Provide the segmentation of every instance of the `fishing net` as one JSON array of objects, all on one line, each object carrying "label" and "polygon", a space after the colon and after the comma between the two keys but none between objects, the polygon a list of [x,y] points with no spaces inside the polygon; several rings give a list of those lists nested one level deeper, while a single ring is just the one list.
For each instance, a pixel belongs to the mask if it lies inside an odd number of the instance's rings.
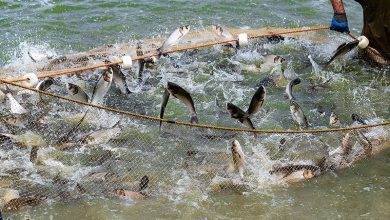
[{"label": "fishing net", "polygon": [[[182,121],[188,121],[188,110],[178,99],[171,97],[167,106],[164,121],[158,121],[164,80],[154,77],[149,77],[149,84],[138,80],[137,76],[133,74],[131,81],[142,86],[134,87],[136,91],[131,94],[123,95],[113,86],[105,97],[103,105],[91,106],[87,103],[76,102],[65,99],[67,95],[64,84],[68,82],[77,83],[87,91],[92,91],[102,70],[92,70],[78,75],[55,77],[56,83],[45,92],[30,90],[8,83],[7,88],[27,111],[20,114],[10,114],[10,100],[4,101],[0,108],[1,118],[0,129],[0,205],[3,211],[15,211],[27,206],[56,203],[64,203],[82,199],[91,199],[103,197],[118,201],[143,199],[169,195],[174,196],[188,190],[196,190],[202,194],[226,192],[237,193],[260,190],[264,185],[281,184],[304,181],[320,175],[326,172],[346,167],[378,151],[386,145],[388,127],[365,128],[352,131],[337,131],[325,133],[304,133],[272,132],[271,134],[237,129],[243,125],[229,116],[214,90],[216,84],[203,88],[193,88],[191,93],[198,110],[199,123],[205,126],[192,126]],[[257,116],[253,118],[254,124],[261,124],[263,129],[298,129],[296,125],[289,122],[291,118],[266,118],[270,115],[265,111],[260,113],[263,119]],[[248,101],[242,98],[254,91],[249,89],[241,98],[236,97],[238,105],[245,106]],[[192,38],[204,37],[204,30],[189,35],[189,42],[196,43]],[[272,125],[275,120],[286,122],[291,127],[283,128]],[[164,65],[173,65],[168,58],[156,68],[165,69]],[[94,57],[94,62],[105,60]],[[59,64],[63,69],[68,66]],[[183,80],[182,87],[187,84]],[[198,79],[205,81],[210,79]]]}]

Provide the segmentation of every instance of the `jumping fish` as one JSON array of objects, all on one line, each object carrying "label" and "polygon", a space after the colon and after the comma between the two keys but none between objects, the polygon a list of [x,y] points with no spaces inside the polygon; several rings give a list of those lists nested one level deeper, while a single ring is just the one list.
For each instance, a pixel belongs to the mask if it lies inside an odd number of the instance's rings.
[{"label": "jumping fish", "polygon": [[7,90],[5,91],[4,92],[10,103],[10,105],[11,113],[14,114],[20,115],[25,114],[28,112],[25,108],[21,106],[17,100],[15,99],[11,93],[7,86]]},{"label": "jumping fish", "polygon": [[102,104],[103,100],[104,95],[105,96],[109,89],[111,85],[113,77],[113,70],[111,67],[107,67],[109,68],[105,70],[104,71],[100,77],[93,90],[93,92],[91,100],[91,104]]},{"label": "jumping fish", "polygon": [[266,55],[264,58],[264,64],[269,65],[280,64],[287,60],[281,56],[277,55]]},{"label": "jumping fish", "polygon": [[[105,70],[104,71],[100,77],[94,88],[91,100],[91,104],[101,104],[103,101],[104,96],[105,96],[109,89],[111,85],[113,77],[113,71],[111,67],[107,67],[109,68]],[[86,117],[88,113],[88,112],[89,111],[85,112],[83,116],[78,123],[62,136],[60,138],[57,142],[57,144],[61,145],[67,142],[71,137],[75,131],[77,131]]]},{"label": "jumping fish", "polygon": [[48,79],[40,81],[37,85],[36,88],[37,89],[41,91],[45,91],[51,86],[54,84],[54,80],[52,78],[48,78]]},{"label": "jumping fish", "polygon": [[[37,84],[36,89],[42,91],[47,91],[51,85],[52,86],[54,84],[54,80],[51,78],[47,78],[49,79],[43,80],[41,81]],[[43,100],[41,94],[42,93],[39,93],[39,97],[41,101]]]},{"label": "jumping fish", "polygon": [[116,87],[120,90],[122,94],[130,94],[131,92],[128,88],[127,81],[126,83],[126,78],[124,74],[121,70],[119,65],[113,65],[111,66],[113,73],[113,81]]},{"label": "jumping fish", "polygon": [[25,80],[21,81],[20,85],[31,88],[34,88],[39,82],[39,80],[36,74],[32,73],[28,73],[21,77],[21,78]]},{"label": "jumping fish", "polygon": [[333,112],[332,112],[329,119],[329,123],[331,127],[340,127],[341,125],[340,121],[337,115]]},{"label": "jumping fish", "polygon": [[172,46],[176,44],[189,32],[190,28],[190,27],[188,24],[187,26],[183,26],[177,29],[173,32],[170,35],[165,41],[161,47],[157,50],[160,54],[166,52],[167,49]]},{"label": "jumping fish", "polygon": [[292,93],[292,90],[294,86],[299,84],[301,83],[301,79],[300,78],[296,78],[290,81],[289,82],[286,87],[286,90],[285,91],[287,95],[289,100],[295,100],[295,98]]},{"label": "jumping fish", "polygon": [[300,129],[307,128],[308,126],[308,122],[306,117],[302,109],[295,100],[290,100],[290,109],[292,117],[294,120],[295,121],[299,124],[300,128]]},{"label": "jumping fish", "polygon": [[242,150],[242,148],[240,144],[237,140],[235,140],[232,142],[231,151],[232,155],[233,163],[235,169],[239,174],[241,179],[243,179],[244,175],[243,175],[246,164],[245,156]]},{"label": "jumping fish", "polygon": [[319,170],[320,172],[320,167],[313,165],[289,165],[280,167],[274,169],[269,172],[270,174],[281,173],[285,175],[281,178],[285,178],[287,177],[293,173],[298,171],[302,171],[303,177],[307,179],[310,178],[315,177],[313,176],[318,175]]},{"label": "jumping fish", "polygon": [[[221,37],[225,39],[233,39],[233,35],[226,29],[219,25],[214,25],[213,24],[212,29],[217,35],[217,36]],[[237,48],[237,42],[235,41],[233,42],[231,42],[225,45],[230,46],[234,48]]]},{"label": "jumping fish", "polygon": [[353,49],[358,46],[359,42],[359,40],[355,40],[353,41],[348,43],[344,43],[339,46],[333,53],[333,55],[328,62],[327,62],[323,65],[326,67],[334,60],[340,57],[345,55],[345,54],[349,52]]},{"label": "jumping fish", "polygon": [[[160,117],[162,120],[164,113],[165,109],[168,102],[169,96],[171,95],[183,102],[190,111],[190,123],[198,123],[197,113],[196,112],[193,100],[191,96],[188,92],[178,85],[174,83],[170,82],[168,82],[166,87],[164,93],[162,100],[160,112]],[[160,123],[160,128],[161,126],[161,121]]]},{"label": "jumping fish", "polygon": [[245,113],[243,110],[231,103],[227,103],[226,106],[227,110],[230,114],[231,117],[237,119],[242,123],[251,129],[255,129],[252,122],[251,123],[250,117],[259,112],[261,109],[265,101],[266,95],[266,91],[265,87],[261,85],[257,90],[253,96],[247,111]]},{"label": "jumping fish", "polygon": [[32,53],[29,51],[28,50],[28,55],[33,62],[37,62],[41,61],[45,59],[52,59],[54,55],[48,56],[50,55],[44,55],[37,53]]},{"label": "jumping fish", "polygon": [[[137,64],[137,68],[138,80],[141,80],[145,65],[145,61],[144,59],[140,59],[136,61],[138,65]],[[141,42],[138,42],[137,44],[136,53],[137,57],[142,57],[144,55],[142,50],[142,46]]]},{"label": "jumping fish", "polygon": [[368,124],[364,122],[364,120],[357,114],[355,113],[351,115],[351,116],[353,123],[352,125],[366,125]]},{"label": "jumping fish", "polygon": [[84,102],[88,102],[89,98],[89,96],[77,85],[71,83],[67,83],[66,88],[69,95],[72,99],[78,100]]}]

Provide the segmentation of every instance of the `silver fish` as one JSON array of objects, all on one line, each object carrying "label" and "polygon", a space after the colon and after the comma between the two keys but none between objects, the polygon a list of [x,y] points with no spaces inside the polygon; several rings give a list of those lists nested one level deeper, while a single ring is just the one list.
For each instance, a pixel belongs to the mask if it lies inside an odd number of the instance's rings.
[{"label": "silver fish", "polygon": [[263,107],[266,96],[266,91],[265,87],[261,85],[257,90],[253,96],[249,106],[247,112],[249,116],[252,116],[260,111],[262,108]]},{"label": "silver fish", "polygon": [[243,179],[244,175],[244,171],[246,164],[245,156],[242,150],[242,148],[240,144],[237,140],[235,140],[232,142],[231,151],[232,155],[233,163],[235,169],[239,174],[241,179]]},{"label": "silver fish", "polygon": [[329,122],[331,127],[340,127],[341,125],[340,121],[337,115],[333,112],[332,112],[330,116],[330,118]]},{"label": "silver fish", "polygon": [[28,50],[28,55],[33,62],[37,62],[41,61],[45,59],[52,59],[54,55],[44,55],[36,53],[32,53],[29,51]]},{"label": "silver fish", "polygon": [[268,65],[272,65],[279,64],[283,63],[286,59],[281,56],[277,55],[266,55],[264,58],[264,64]]},{"label": "silver fish", "polygon": [[69,96],[73,99],[78,100],[84,102],[88,102],[89,98],[89,97],[85,92],[84,90],[83,90],[77,85],[71,83],[67,83],[66,89],[67,89]]},{"label": "silver fish", "polygon": [[320,170],[320,167],[313,165],[286,165],[288,166],[283,166],[275,168],[269,172],[271,174],[280,173],[284,174],[283,178],[285,178],[297,171],[303,171],[303,177],[307,179],[319,174]]},{"label": "silver fish", "polygon": [[293,86],[300,84],[301,82],[300,78],[295,78],[297,79],[294,79],[290,81],[289,82],[286,87],[286,90],[285,91],[287,95],[289,100],[295,100],[295,98],[292,93]]},{"label": "silver fish", "polygon": [[16,115],[26,114],[28,112],[25,108],[21,106],[17,100],[13,97],[10,91],[6,91],[5,93],[10,103],[10,107],[12,115],[13,114],[18,114]]},{"label": "silver fish", "polygon": [[[164,112],[170,95],[171,95],[183,102],[190,111],[190,122],[193,123],[198,123],[197,113],[196,112],[193,100],[191,96],[188,92],[178,85],[174,83],[168,81],[167,85],[166,89],[165,89],[162,101],[160,113],[160,118],[163,118]],[[161,123],[160,121],[160,125],[161,127]]]},{"label": "silver fish", "polygon": [[111,67],[107,67],[109,68],[105,70],[104,71],[100,77],[94,88],[91,100],[91,104],[102,104],[104,96],[106,95],[110,88],[112,82],[113,76],[113,71]]},{"label": "silver fish", "polygon": [[247,113],[238,107],[231,103],[227,103],[226,106],[227,110],[232,118],[238,119],[239,121],[249,128],[255,130],[255,128]]},{"label": "silver fish", "polygon": [[353,123],[352,125],[366,125],[368,124],[364,122],[364,120],[357,114],[355,113],[351,115],[351,116]]},{"label": "silver fish", "polygon": [[[144,59],[140,59],[136,61],[137,63],[137,69],[138,79],[141,80],[142,78],[142,74],[144,70],[145,65],[145,61]],[[142,50],[142,46],[140,42],[138,42],[136,50],[136,53],[137,57],[142,57],[144,55]]]},{"label": "silver fish", "polygon": [[149,180],[148,175],[147,177],[146,175],[142,177],[139,184],[138,189],[131,190],[117,189],[114,192],[114,194],[120,197],[132,200],[140,200],[145,198],[149,196],[144,191],[148,188]]},{"label": "silver fish", "polygon": [[295,121],[299,124],[300,128],[300,129],[307,128],[308,126],[308,122],[306,117],[303,111],[296,101],[294,100],[290,100],[290,109],[292,117],[294,120]]},{"label": "silver fish", "polygon": [[324,64],[325,67],[329,65],[334,60],[345,55],[345,54],[349,52],[353,49],[358,46],[359,42],[359,40],[355,40],[353,41],[348,43],[344,43],[339,46],[333,53],[333,55],[329,61]]},{"label": "silver fish", "polygon": [[253,96],[250,104],[247,111],[245,113],[243,110],[231,103],[227,103],[226,107],[228,112],[229,112],[231,117],[237,119],[242,123],[251,129],[255,129],[252,122],[251,123],[250,117],[257,113],[261,110],[266,98],[266,91],[265,87],[261,85],[257,90]]},{"label": "silver fish", "polygon": [[160,53],[164,53],[170,47],[176,44],[189,32],[190,28],[190,27],[188,24],[187,26],[183,26],[177,29],[173,32],[170,35],[165,41],[161,47],[157,50]]},{"label": "silver fish", "polygon": [[[167,89],[164,89],[164,93],[162,99],[162,101],[160,111],[160,119],[162,119],[164,115],[165,109],[167,105],[169,99],[170,93]],[[160,130],[161,132],[162,121],[160,121]]]},{"label": "silver fish", "polygon": [[121,70],[119,65],[112,65],[111,67],[113,71],[113,81],[116,87],[120,90],[122,94],[130,94],[131,92],[128,88],[127,81],[126,83],[126,78],[124,74]]},{"label": "silver fish", "polygon": [[38,146],[34,146],[31,148],[30,157],[30,162],[35,163],[37,162],[38,154],[39,147]]},{"label": "silver fish", "polygon": [[54,84],[54,80],[52,78],[48,78],[48,79],[42,81],[37,84],[36,89],[37,89],[41,91],[46,91],[50,86]]},{"label": "silver fish", "polygon": [[0,102],[3,102],[5,100],[6,96],[4,92],[0,89]]},{"label": "silver fish", "polygon": [[[225,39],[233,39],[233,35],[226,29],[221,26],[217,25],[213,25],[212,28],[212,29],[217,35],[218,36]],[[228,43],[228,45],[234,48],[237,48],[237,42],[236,41]]]},{"label": "silver fish", "polygon": [[95,131],[86,136],[82,141],[82,142],[90,145],[94,145],[99,144],[106,143],[117,136],[121,131],[122,129],[119,127],[120,119],[115,125],[108,129],[106,129]]}]

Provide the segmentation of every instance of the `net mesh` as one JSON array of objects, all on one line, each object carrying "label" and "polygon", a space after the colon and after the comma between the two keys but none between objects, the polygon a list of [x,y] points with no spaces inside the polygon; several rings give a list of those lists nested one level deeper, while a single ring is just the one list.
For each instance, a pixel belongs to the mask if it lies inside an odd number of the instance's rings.
[{"label": "net mesh", "polygon": [[[49,94],[44,94],[11,85],[0,85],[3,91],[8,91],[0,108],[0,188],[1,192],[0,207],[6,211],[18,210],[26,206],[33,206],[45,203],[69,202],[75,199],[101,197],[116,199],[135,200],[174,194],[181,190],[194,188],[207,193],[217,193],[221,191],[243,192],[257,190],[266,183],[273,184],[280,184],[304,181],[329,171],[346,167],[386,147],[387,143],[388,127],[380,127],[363,130],[317,134],[264,134],[258,133],[255,139],[253,132],[243,132],[232,129],[219,129],[182,126],[164,121],[160,129],[160,121],[142,118],[102,108],[95,108],[49,95],[54,94],[67,96],[63,83],[69,82],[76,83],[91,91],[97,80],[96,75],[91,72],[71,77],[64,76],[48,90]],[[158,115],[163,88],[158,88],[152,91],[161,95],[152,97],[146,92],[124,95],[111,91],[106,97],[104,106],[119,110],[153,116]],[[216,103],[214,107],[207,103],[200,110],[212,118],[217,125],[239,127],[240,123],[221,112],[220,104]],[[176,121],[187,121],[187,108],[175,98],[171,98],[164,117]],[[195,39],[203,38],[212,41],[213,37],[207,37],[206,30],[190,33],[186,43],[199,43]],[[204,97],[200,94],[193,97],[196,103],[202,103]],[[24,109],[14,103],[10,95],[16,99]],[[90,57],[96,62],[104,60],[96,57]],[[171,63],[163,63],[157,68],[163,68]],[[159,45],[160,41],[154,39],[151,44]],[[66,64],[61,66],[47,69],[67,68]],[[131,47],[120,48],[125,51],[135,49]],[[148,50],[156,47],[144,47]],[[105,54],[110,54],[104,47]],[[69,62],[73,67],[76,62]]]},{"label": "net mesh", "polygon": [[[160,130],[158,122],[80,105],[64,100],[33,92],[26,92],[20,102],[29,112],[21,115],[6,115],[9,105],[2,105],[0,148],[1,152],[0,167],[3,210],[18,210],[25,206],[33,206],[47,202],[64,202],[85,197],[104,197],[135,200],[173,193],[173,189],[185,184],[213,193],[224,191],[243,192],[257,189],[260,183],[269,182],[288,183],[301,181],[315,177],[327,171],[346,167],[372,153],[372,145],[362,138],[363,132],[333,133],[316,135],[310,134],[261,134],[255,139],[252,133],[209,129],[184,126],[163,122]],[[73,133],[68,133],[85,116],[80,126]],[[233,155],[238,151],[242,151],[243,158]],[[234,140],[238,141],[240,148],[236,148]],[[239,171],[243,168],[242,177]]]}]

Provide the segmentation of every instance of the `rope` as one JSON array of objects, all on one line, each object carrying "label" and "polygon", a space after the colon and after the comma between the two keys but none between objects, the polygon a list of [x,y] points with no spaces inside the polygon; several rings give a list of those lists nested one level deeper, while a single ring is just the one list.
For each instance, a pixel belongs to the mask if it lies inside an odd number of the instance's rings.
[{"label": "rope", "polygon": [[[88,66],[68,69],[63,70],[46,72],[42,72],[37,74],[38,78],[42,78],[59,76],[63,75],[76,74],[83,71],[106,67],[122,63],[121,59],[120,61],[116,61],[108,63],[105,63]],[[283,31],[273,33],[265,34],[260,34],[248,37],[248,39],[253,39],[272,36],[298,33],[323,30],[329,29],[329,26],[317,26],[315,27],[306,28],[301,30]],[[232,42],[240,40],[237,38],[233,38],[231,39],[223,40],[215,42],[202,44],[191,46],[169,50],[163,53],[166,54],[177,52],[180,52],[188,50],[203,48]],[[134,57],[132,60],[135,61],[153,57],[159,56],[162,54],[156,52],[148,55]],[[21,78],[11,79],[12,80],[0,79],[3,81],[12,82],[16,82],[25,81],[26,79]]]},{"label": "rope", "polygon": [[193,124],[188,122],[178,121],[174,121],[167,119],[163,119],[156,117],[150,116],[122,110],[116,109],[110,107],[93,104],[69,98],[55,94],[24,86],[11,82],[0,79],[0,82],[3,83],[14,86],[32,91],[49,96],[60,99],[76,103],[82,105],[91,107],[116,113],[126,115],[158,122],[164,122],[173,124],[178,125],[208,129],[241,132],[268,133],[269,134],[300,134],[305,133],[309,134],[348,131],[370,128],[385,126],[390,125],[390,121],[387,121],[375,124],[367,125],[363,125],[341,128],[312,129],[310,130],[266,130],[258,129],[254,130],[245,128],[239,128],[219,126],[203,124]]}]

